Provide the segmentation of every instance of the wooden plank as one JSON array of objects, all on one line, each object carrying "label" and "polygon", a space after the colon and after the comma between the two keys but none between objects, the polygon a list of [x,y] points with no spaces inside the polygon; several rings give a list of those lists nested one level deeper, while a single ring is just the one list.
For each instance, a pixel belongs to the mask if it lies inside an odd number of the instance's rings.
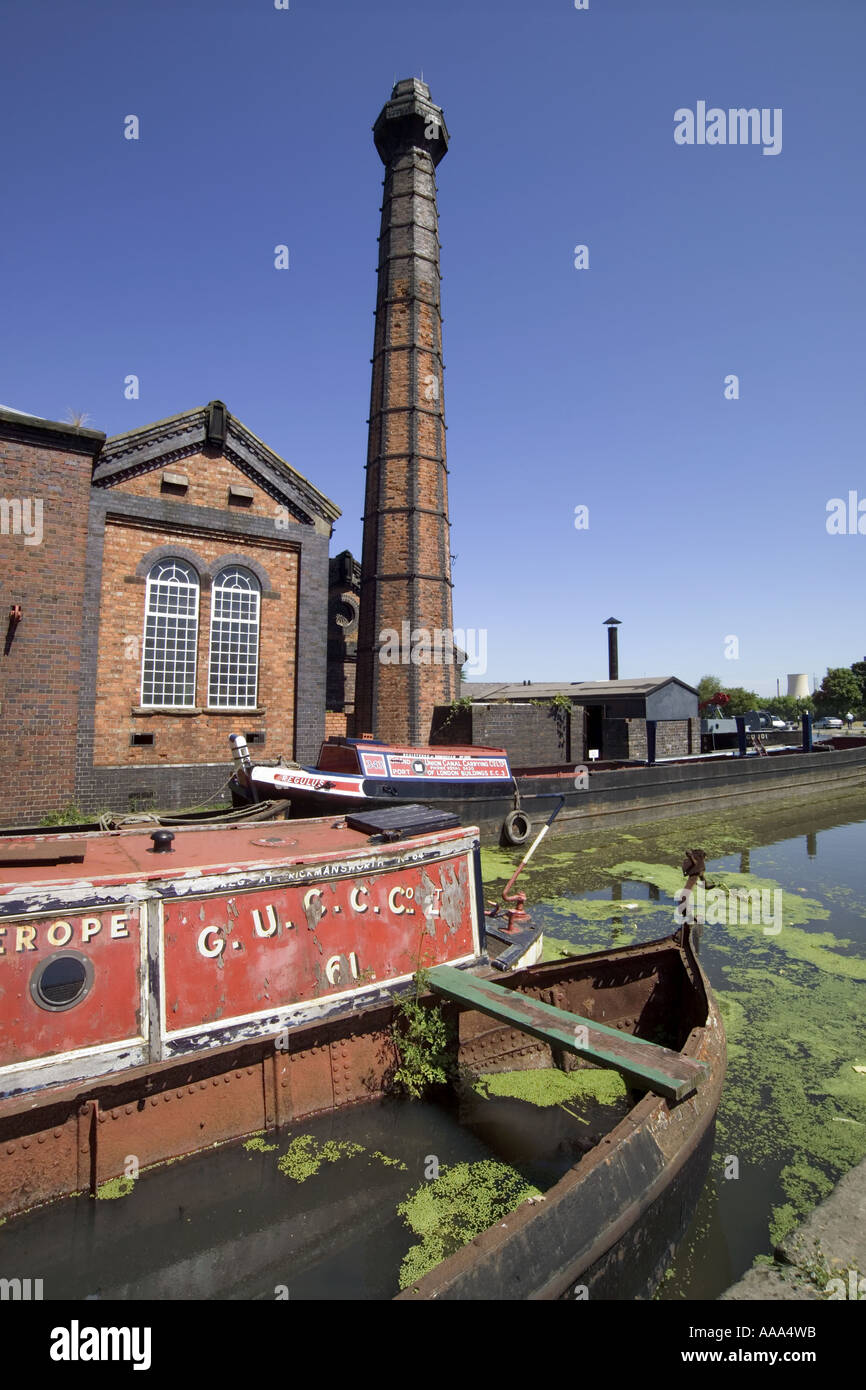
[{"label": "wooden plank", "polygon": [[677,1100],[691,1093],[708,1073],[707,1065],[656,1044],[530,998],[519,992],[475,977],[454,967],[439,964],[426,972],[430,988],[453,1001],[492,1016],[553,1046],[583,1056],[600,1066],[621,1071],[631,1085]]}]

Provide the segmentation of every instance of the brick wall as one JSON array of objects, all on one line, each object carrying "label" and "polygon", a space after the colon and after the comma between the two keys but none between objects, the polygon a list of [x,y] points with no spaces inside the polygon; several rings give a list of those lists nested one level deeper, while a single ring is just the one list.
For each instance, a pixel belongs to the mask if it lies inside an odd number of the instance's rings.
[{"label": "brick wall", "polygon": [[[452,611],[438,263],[439,252],[434,164],[430,154],[413,146],[410,131],[403,149],[387,157],[379,248],[379,275],[371,389],[356,698],[357,724],[392,742],[427,743],[435,706],[449,704],[458,694],[459,669],[453,658],[453,644],[446,638],[449,660],[411,662],[411,646],[401,661],[380,661],[381,633],[424,630],[431,636],[452,631]],[[388,136],[397,142],[399,121],[395,119]]]},{"label": "brick wall", "polygon": [[[295,687],[298,556],[293,551],[263,546],[242,538],[218,539],[193,538],[167,530],[145,529],[108,518],[104,538],[93,747],[93,766],[228,762],[228,735],[233,732],[266,730],[268,748],[291,757],[294,747],[294,707],[285,695]],[[141,650],[148,558],[159,548],[181,552],[200,573],[200,585],[195,714],[144,713],[140,709]],[[228,555],[236,562],[264,571],[269,582],[261,597],[257,709],[237,713],[207,712],[211,604],[210,579]],[[131,734],[154,734],[153,746],[130,746]]]},{"label": "brick wall", "polygon": [[[194,450],[141,474],[92,489],[87,554],[87,605],[101,617],[86,630],[79,719],[76,798],[83,811],[126,810],[152,804],[163,807],[194,805],[212,795],[231,775],[229,733],[265,733],[264,755],[314,761],[324,736],[329,526],[302,523],[237,467],[214,451]],[[194,566],[201,578],[196,699],[200,714],[132,713],[139,705],[146,573],[153,558],[169,551]],[[258,712],[207,712],[207,684],[211,579],[223,562],[248,566],[261,583]],[[164,471],[185,475],[188,484],[181,495],[162,490]],[[228,506],[228,486],[244,488],[252,495],[244,507]],[[130,734],[154,733],[153,746],[130,746]]]},{"label": "brick wall", "polygon": [[[4,795],[0,804],[0,822],[33,822],[73,801],[83,623],[91,617],[84,609],[86,540],[92,459],[104,437],[92,431],[32,426],[2,420],[0,426],[0,494],[7,501],[30,499],[30,537],[15,532],[15,509],[4,508],[0,539],[0,765],[3,769]],[[20,604],[24,616],[13,635],[7,624],[11,604]],[[38,501],[42,503],[41,540],[37,541]]]},{"label": "brick wall", "polygon": [[564,765],[572,761],[571,749],[573,737],[568,728],[569,713],[552,707],[518,703],[474,704],[470,709],[439,707],[434,711],[431,742],[440,745],[468,744],[478,746],[503,747],[507,750],[512,767]]}]

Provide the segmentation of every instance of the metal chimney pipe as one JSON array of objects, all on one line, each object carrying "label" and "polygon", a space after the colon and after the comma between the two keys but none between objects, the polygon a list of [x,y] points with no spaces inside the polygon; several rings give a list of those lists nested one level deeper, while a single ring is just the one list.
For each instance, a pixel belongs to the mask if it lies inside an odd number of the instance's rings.
[{"label": "metal chimney pipe", "polygon": [[608,629],[608,644],[609,680],[619,680],[618,661],[618,639],[617,628],[621,621],[610,617],[604,624]]}]

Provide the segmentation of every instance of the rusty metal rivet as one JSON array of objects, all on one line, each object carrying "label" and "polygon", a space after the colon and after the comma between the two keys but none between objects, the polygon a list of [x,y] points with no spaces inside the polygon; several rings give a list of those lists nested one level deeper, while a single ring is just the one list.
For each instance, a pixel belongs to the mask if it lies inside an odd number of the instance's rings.
[{"label": "rusty metal rivet", "polygon": [[205,1081],[203,1081],[199,1083],[199,1089],[202,1090],[206,1090],[207,1084]]},{"label": "rusty metal rivet", "polygon": [[157,1097],[156,1099],[155,1097],[151,1099],[151,1105],[152,1107],[156,1107],[158,1103]]},{"label": "rusty metal rivet", "polygon": [[120,1112],[116,1110],[112,1110],[111,1115],[112,1120],[116,1120]]},{"label": "rusty metal rivet", "polygon": [[219,1078],[215,1077],[212,1081],[212,1086],[217,1087],[219,1083]]},{"label": "rusty metal rivet", "polygon": [[133,1106],[130,1104],[125,1107],[125,1113],[128,1115],[133,1112]]},{"label": "rusty metal rivet", "polygon": [[256,1069],[252,1067],[248,1067],[247,1070],[247,1075],[253,1075],[255,1070]]},{"label": "rusty metal rivet", "polygon": [[106,1120],[107,1116],[101,1112],[98,1116],[98,1124],[104,1124]]},{"label": "rusty metal rivet", "polygon": [[280,1083],[281,1087],[281,1088],[285,1089],[286,1088],[288,1083],[284,1078]]},{"label": "rusty metal rivet", "polygon": [[63,1130],[57,1127],[53,1132],[55,1138],[61,1137]]},{"label": "rusty metal rivet", "polygon": [[224,1084],[228,1084],[230,1083],[231,1077],[227,1075],[226,1074],[223,1078]]},{"label": "rusty metal rivet", "polygon": [[189,1095],[193,1095],[195,1091],[195,1087],[191,1085],[188,1088],[188,1093]]},{"label": "rusty metal rivet", "polygon": [[47,1137],[46,1133],[40,1133],[37,1138],[37,1141],[40,1145],[44,1143]]},{"label": "rusty metal rivet", "polygon": [[183,1096],[183,1091],[179,1089],[176,1093],[176,1097],[180,1100]]},{"label": "rusty metal rivet", "polygon": [[88,1108],[86,1104],[80,1107],[78,1112],[79,1116],[86,1116],[88,1112]]},{"label": "rusty metal rivet", "polygon": [[168,1103],[171,1099],[171,1095],[168,1093],[164,1093],[163,1097],[164,1103]]},{"label": "rusty metal rivet", "polygon": [[29,1149],[30,1145],[30,1141],[26,1139],[22,1141],[22,1149]]}]

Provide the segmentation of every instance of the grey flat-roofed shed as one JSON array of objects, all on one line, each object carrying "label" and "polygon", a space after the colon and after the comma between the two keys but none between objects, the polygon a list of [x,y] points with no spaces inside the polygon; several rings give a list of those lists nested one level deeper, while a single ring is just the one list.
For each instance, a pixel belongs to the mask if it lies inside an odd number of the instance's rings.
[{"label": "grey flat-roofed shed", "polygon": [[[460,697],[472,699],[475,714],[460,725],[467,741],[508,746],[514,762],[580,761],[593,755],[605,759],[644,760],[648,755],[647,723],[655,723],[657,757],[677,757],[699,752],[698,691],[675,676],[594,681],[513,683],[501,682],[463,682]],[[564,715],[566,723],[558,722],[555,738],[551,731],[549,715]],[[571,712],[562,709],[562,696],[571,703]],[[513,710],[513,716],[506,716],[505,705]],[[452,715],[451,728],[457,732]]]},{"label": "grey flat-roofed shed", "polygon": [[480,702],[530,702],[564,696],[579,705],[602,704],[611,706],[610,716],[663,720],[696,718],[698,714],[698,691],[675,676],[598,681],[518,683],[462,682],[461,696]]}]

